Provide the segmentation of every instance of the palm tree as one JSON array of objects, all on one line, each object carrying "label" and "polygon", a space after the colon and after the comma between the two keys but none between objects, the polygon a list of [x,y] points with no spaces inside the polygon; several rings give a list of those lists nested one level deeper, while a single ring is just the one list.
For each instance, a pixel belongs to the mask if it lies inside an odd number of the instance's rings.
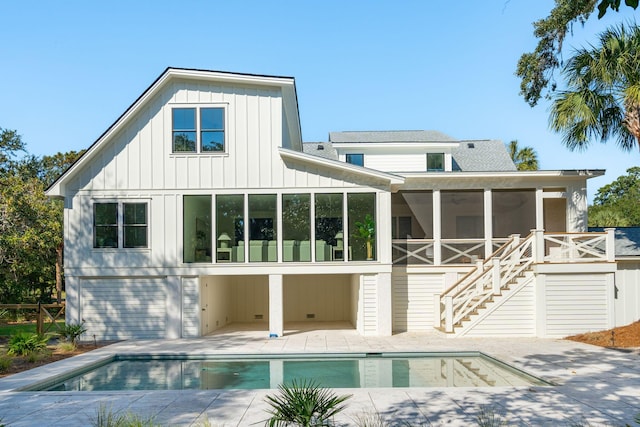
[{"label": "palm tree", "polygon": [[621,24],[617,27],[608,29],[599,36],[599,45],[588,49],[583,48],[576,51],[563,70],[563,74],[566,78],[568,89],[559,93],[555,98],[551,107],[550,126],[554,131],[562,133],[564,144],[570,149],[586,150],[591,139],[598,139],[604,144],[609,138],[615,138],[618,145],[625,150],[630,150],[635,145],[640,146],[640,29],[636,24],[627,25]]},{"label": "palm tree", "polygon": [[508,148],[509,154],[515,165],[519,171],[527,170],[538,170],[538,163],[537,154],[535,150],[530,147],[526,147],[520,148],[517,140],[513,140],[509,142]]}]

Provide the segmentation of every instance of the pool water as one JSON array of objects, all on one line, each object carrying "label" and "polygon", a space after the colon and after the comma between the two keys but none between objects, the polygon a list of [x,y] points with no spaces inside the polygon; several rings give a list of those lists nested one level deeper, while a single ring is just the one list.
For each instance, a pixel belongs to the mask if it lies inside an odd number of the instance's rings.
[{"label": "pool water", "polygon": [[548,384],[525,373],[479,353],[463,354],[389,354],[330,356],[287,356],[263,358],[242,357],[208,358],[201,359],[159,356],[132,357],[118,356],[112,361],[75,376],[61,380],[54,384],[46,384],[30,390],[63,391],[154,390],[209,389],[264,389],[277,388],[279,384],[312,380],[321,387],[334,388],[421,387],[486,387],[540,385]]}]

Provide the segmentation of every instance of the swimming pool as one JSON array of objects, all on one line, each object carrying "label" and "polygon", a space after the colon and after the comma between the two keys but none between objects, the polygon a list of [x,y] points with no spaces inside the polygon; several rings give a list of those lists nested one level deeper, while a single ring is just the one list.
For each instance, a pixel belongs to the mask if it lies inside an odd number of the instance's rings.
[{"label": "swimming pool", "polygon": [[333,388],[422,387],[486,387],[540,385],[550,385],[545,382],[479,352],[458,353],[390,353],[287,355],[234,355],[198,357],[167,355],[119,355],[68,376],[36,384],[22,391],[90,391],[145,390],[219,389],[268,389],[277,388],[279,384],[305,379],[314,381],[322,387]]}]

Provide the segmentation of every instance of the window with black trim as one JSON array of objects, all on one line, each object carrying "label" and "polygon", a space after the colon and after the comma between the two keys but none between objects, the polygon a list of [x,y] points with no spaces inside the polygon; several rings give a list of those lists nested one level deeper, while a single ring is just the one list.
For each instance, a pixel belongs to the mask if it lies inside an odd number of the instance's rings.
[{"label": "window with black trim", "polygon": [[144,202],[129,202],[125,203],[109,202],[102,203],[94,203],[93,210],[94,234],[93,244],[94,248],[148,248],[148,203]]},{"label": "window with black trim", "polygon": [[172,109],[172,149],[174,153],[219,153],[225,151],[225,113],[223,107],[178,107]]},{"label": "window with black trim", "polygon": [[444,171],[444,153],[427,153],[427,171]]}]

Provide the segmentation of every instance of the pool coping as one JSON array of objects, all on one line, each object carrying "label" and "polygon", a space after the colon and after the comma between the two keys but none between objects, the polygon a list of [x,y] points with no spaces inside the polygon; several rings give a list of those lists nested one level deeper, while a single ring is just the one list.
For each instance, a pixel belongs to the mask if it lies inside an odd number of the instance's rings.
[{"label": "pool coping", "polygon": [[[640,355],[635,352],[622,352],[564,340],[525,338],[448,339],[434,333],[407,333],[386,337],[362,337],[352,331],[329,330],[300,332],[273,339],[266,338],[260,331],[223,331],[219,335],[193,339],[124,341],[106,346],[77,356],[0,379],[0,419],[9,426],[34,425],[44,411],[57,413],[66,427],[86,425],[88,416],[94,413],[99,402],[107,402],[116,408],[154,416],[163,425],[192,425],[207,418],[214,425],[246,425],[264,420],[265,412],[264,396],[275,390],[238,391],[76,392],[25,392],[16,390],[29,384],[124,353],[205,354],[227,355],[236,353],[268,355],[278,353],[378,352],[425,351],[431,352],[468,350],[481,352],[544,380],[554,382],[555,386],[468,388],[431,388],[339,389],[340,393],[351,393],[353,397],[350,409],[376,412],[390,420],[400,419],[437,424],[466,425],[484,405],[492,405],[509,414],[510,420],[531,425],[558,425],[553,420],[581,419],[591,423],[614,426],[634,425],[634,415],[640,413]],[[345,426],[351,424],[342,417]]]}]

